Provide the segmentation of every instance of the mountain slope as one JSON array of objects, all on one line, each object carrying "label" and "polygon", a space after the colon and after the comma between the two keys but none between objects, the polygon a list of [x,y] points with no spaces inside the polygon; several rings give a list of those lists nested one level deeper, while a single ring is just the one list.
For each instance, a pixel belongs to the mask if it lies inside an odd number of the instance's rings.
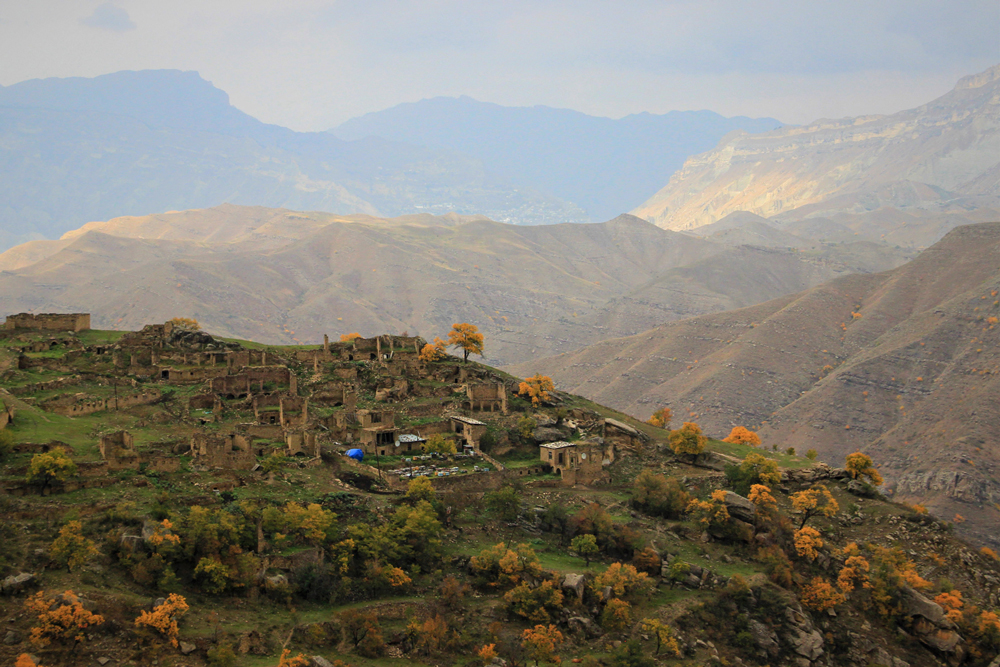
[{"label": "mountain slope", "polygon": [[681,167],[686,157],[712,148],[726,134],[733,131],[760,132],[778,128],[782,123],[772,118],[725,117],[710,111],[675,111],[660,115],[642,113],[615,119],[595,117],[571,110],[543,107],[508,107],[482,102],[464,96],[457,98],[439,97],[401,105],[346,121],[331,132],[344,139],[375,137],[461,152],[483,162],[496,172],[523,185],[537,188],[581,206],[593,221],[607,219],[636,206],[661,185],[663,179]]},{"label": "mountain slope", "polygon": [[902,498],[922,501],[944,518],[958,512],[970,519],[969,529],[981,530],[1000,521],[995,503],[1000,502],[1000,443],[992,430],[1000,420],[1000,330],[996,319],[1000,314],[1000,222],[960,227],[910,263],[880,274],[846,276],[807,291],[740,310],[676,322],[627,338],[605,341],[573,353],[514,367],[515,372],[540,371],[552,376],[560,386],[644,418],[661,405],[671,405],[678,421],[698,421],[711,435],[724,436],[735,424],[759,429],[766,444],[817,450],[821,458],[840,464],[846,454],[859,448],[872,454]]},{"label": "mountain slope", "polygon": [[891,115],[822,120],[803,127],[788,127],[757,135],[738,134],[726,138],[712,151],[691,157],[660,191],[632,213],[669,229],[689,229],[714,222],[735,211],[745,211],[764,216],[791,220],[842,213],[861,213],[881,208],[959,210],[985,205],[996,206],[998,195],[997,178],[1000,161],[1000,64],[980,74],[963,78],[951,92],[921,107]]},{"label": "mountain slope", "polygon": [[574,206],[492,174],[477,160],[448,151],[428,149],[375,138],[347,142],[326,133],[299,133],[258,121],[230,106],[226,94],[190,71],[118,72],[91,79],[44,79],[0,88],[0,195],[0,250],[31,239],[54,238],[89,221],[125,215],[213,206],[226,202],[391,216],[407,213],[456,211],[486,214],[494,218],[526,223],[581,220],[585,216]]},{"label": "mountain slope", "polygon": [[845,272],[881,270],[885,261],[897,266],[905,255],[889,249],[860,262],[850,258],[856,244],[812,250],[736,247],[661,229],[629,215],[605,223],[514,226],[478,217],[424,216],[384,219],[226,205],[212,209],[117,219],[87,225],[55,241],[36,241],[0,254],[0,287],[8,310],[84,310],[93,313],[95,326],[136,326],[185,313],[224,335],[281,343],[322,340],[322,334],[406,330],[429,338],[443,334],[456,322],[474,322],[487,334],[487,359],[496,364],[513,363],[585,346],[604,337],[626,335],[674,319],[746,305],[815,285]]}]

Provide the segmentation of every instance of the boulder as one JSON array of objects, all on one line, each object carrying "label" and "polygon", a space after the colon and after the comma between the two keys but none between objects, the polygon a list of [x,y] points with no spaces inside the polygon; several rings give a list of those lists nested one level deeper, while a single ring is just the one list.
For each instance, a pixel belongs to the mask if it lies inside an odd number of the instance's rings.
[{"label": "boulder", "polygon": [[567,622],[570,631],[575,634],[582,635],[590,639],[600,637],[604,632],[590,617],[570,617]]},{"label": "boulder", "polygon": [[780,647],[777,640],[777,636],[775,632],[762,623],[756,620],[750,620],[749,625],[749,630],[755,644],[760,650],[768,655],[772,659],[777,657],[780,651]]},{"label": "boulder", "polygon": [[577,597],[578,601],[582,601],[584,593],[586,579],[585,575],[571,573],[566,575],[563,580],[561,587],[563,590],[572,591]]},{"label": "boulder", "polygon": [[238,643],[238,653],[241,655],[253,654],[254,655],[267,655],[268,653],[266,642],[260,632],[256,630],[252,630],[243,633],[239,638]]},{"label": "boulder", "polygon": [[36,576],[32,573],[25,573],[23,572],[16,575],[12,575],[7,577],[0,582],[0,592],[10,595],[21,591],[33,584]]},{"label": "boulder", "polygon": [[900,590],[900,603],[904,614],[911,617],[921,617],[926,619],[936,626],[947,629],[954,629],[954,624],[947,617],[942,607],[909,586],[903,586]]},{"label": "boulder", "polygon": [[288,581],[284,574],[280,574],[265,578],[265,588],[269,590],[281,589],[288,586]]},{"label": "boulder", "polygon": [[560,429],[552,427],[537,427],[532,434],[533,441],[539,444],[561,441],[567,437],[567,433]]},{"label": "boulder", "polygon": [[878,491],[872,486],[854,479],[848,480],[847,491],[853,495],[865,498],[874,498],[879,495]]},{"label": "boulder", "polygon": [[20,643],[21,639],[18,633],[13,630],[8,630],[2,642],[6,645],[14,645]]},{"label": "boulder", "polygon": [[725,497],[725,503],[730,516],[743,522],[753,524],[756,514],[756,505],[746,498],[728,490]]},{"label": "boulder", "polygon": [[190,643],[181,641],[179,644],[179,649],[182,655],[189,655],[194,652],[198,647],[194,644]]},{"label": "boulder", "polygon": [[325,658],[317,655],[309,656],[310,667],[333,667],[333,664]]},{"label": "boulder", "polygon": [[818,630],[814,630],[807,632],[800,629],[795,629],[791,635],[787,638],[789,644],[797,654],[811,661],[818,659],[823,653],[824,637]]}]

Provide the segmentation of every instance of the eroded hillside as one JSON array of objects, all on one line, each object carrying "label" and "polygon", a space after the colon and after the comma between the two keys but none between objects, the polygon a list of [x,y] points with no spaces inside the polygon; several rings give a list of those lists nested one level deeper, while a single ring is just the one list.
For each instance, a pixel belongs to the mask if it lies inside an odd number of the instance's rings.
[{"label": "eroded hillside", "polygon": [[553,376],[558,386],[644,418],[663,404],[721,437],[736,425],[759,427],[767,445],[818,450],[821,459],[835,461],[857,448],[873,454],[899,497],[923,503],[948,520],[959,514],[969,520],[961,528],[981,540],[996,542],[994,527],[1000,522],[1000,480],[996,466],[1000,446],[991,428],[1000,421],[1000,364],[997,319],[1000,314],[1000,222],[958,228],[910,263],[882,274],[847,276],[805,292],[749,308],[664,325],[634,337],[605,341],[585,349],[514,368],[525,373],[537,370]]}]

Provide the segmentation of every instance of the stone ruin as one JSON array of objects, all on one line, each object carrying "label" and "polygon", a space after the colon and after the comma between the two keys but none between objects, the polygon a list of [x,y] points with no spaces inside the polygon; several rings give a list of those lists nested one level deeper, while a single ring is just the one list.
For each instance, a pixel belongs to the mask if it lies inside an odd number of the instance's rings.
[{"label": "stone ruin", "polygon": [[138,470],[140,463],[140,458],[135,448],[133,436],[126,431],[122,430],[102,435],[100,439],[99,448],[102,459],[106,462],[109,471],[114,471],[127,469]]},{"label": "stone ruin", "polygon": [[242,435],[234,433],[223,435],[214,435],[206,433],[197,433],[192,437],[190,453],[193,457],[195,464],[211,468],[220,468],[234,470],[251,470],[256,464],[256,459],[248,440]]},{"label": "stone ruin", "polygon": [[21,313],[7,316],[5,324],[5,328],[9,330],[30,330],[69,331],[78,332],[90,329],[90,313],[71,313],[67,314],[51,313],[37,314]]}]

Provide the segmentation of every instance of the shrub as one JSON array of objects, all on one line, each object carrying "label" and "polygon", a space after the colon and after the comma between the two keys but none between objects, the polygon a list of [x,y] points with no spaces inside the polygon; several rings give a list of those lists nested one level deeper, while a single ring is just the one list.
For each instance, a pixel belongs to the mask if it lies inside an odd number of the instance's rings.
[{"label": "shrub", "polygon": [[503,599],[509,613],[526,619],[534,623],[547,623],[557,616],[563,602],[563,593],[550,581],[545,581],[533,589],[525,583],[520,584],[505,594]]},{"label": "shrub", "polygon": [[816,611],[824,612],[845,601],[844,595],[831,585],[820,577],[815,577],[810,583],[803,587],[800,598],[803,606]]},{"label": "shrub", "polygon": [[100,554],[94,542],[82,535],[82,525],[80,521],[70,521],[60,529],[59,535],[50,547],[50,554],[54,561],[60,565],[65,566],[70,572]]},{"label": "shrub", "polygon": [[605,629],[611,631],[618,631],[625,630],[631,623],[631,605],[626,601],[615,598],[609,600],[602,611],[600,619],[601,626]]},{"label": "shrub", "polygon": [[655,654],[658,656],[662,648],[676,657],[681,657],[681,652],[678,643],[670,626],[656,619],[647,618],[642,621],[641,628],[643,632],[652,636],[656,641],[656,647]]},{"label": "shrub", "polygon": [[70,589],[51,599],[46,599],[43,590],[30,597],[25,603],[25,609],[37,617],[38,625],[30,629],[30,641],[37,646],[44,647],[54,641],[63,644],[71,642],[75,645],[85,640],[87,628],[105,623],[104,617],[93,613],[84,608],[78,596]]},{"label": "shrub", "polygon": [[570,545],[570,549],[575,552],[581,557],[585,559],[585,563],[588,568],[593,557],[600,553],[595,536],[591,534],[583,534],[573,538]]},{"label": "shrub", "polygon": [[539,624],[532,628],[524,630],[522,636],[522,646],[525,650],[529,658],[534,660],[536,664],[545,663],[559,664],[561,661],[555,652],[557,648],[563,641],[563,636],[553,624],[547,626]]},{"label": "shrub", "polygon": [[594,579],[594,590],[601,591],[607,587],[611,587],[612,595],[616,597],[622,597],[647,590],[650,584],[648,575],[643,572],[639,572],[634,566],[615,562]]},{"label": "shrub", "polygon": [[676,479],[666,477],[654,473],[648,469],[644,469],[636,478],[633,484],[633,504],[647,514],[675,519],[680,518],[684,513],[690,500],[689,495]]},{"label": "shrub", "polygon": [[776,462],[755,452],[750,452],[738,466],[726,466],[725,474],[728,483],[738,494],[746,496],[755,484],[777,485],[782,477]]},{"label": "shrub", "polygon": [[818,556],[818,549],[822,547],[824,543],[816,529],[806,526],[795,532],[794,537],[794,542],[796,550],[799,556],[805,558],[810,561],[815,560]]},{"label": "shrub", "polygon": [[150,612],[143,611],[134,623],[136,627],[147,627],[153,629],[166,638],[172,646],[177,647],[179,630],[177,620],[181,616],[188,610],[189,606],[184,597],[176,594],[170,594],[168,599]]},{"label": "shrub", "polygon": [[494,546],[484,549],[470,560],[470,567],[481,583],[489,587],[507,588],[518,584],[525,574],[536,578],[542,573],[542,568],[537,556],[530,546],[522,543],[509,550],[503,543],[499,543]]},{"label": "shrub", "polygon": [[716,490],[711,493],[709,500],[694,499],[690,501],[687,510],[701,525],[705,529],[713,528],[720,529],[728,525],[730,517],[725,501],[725,490]]}]

